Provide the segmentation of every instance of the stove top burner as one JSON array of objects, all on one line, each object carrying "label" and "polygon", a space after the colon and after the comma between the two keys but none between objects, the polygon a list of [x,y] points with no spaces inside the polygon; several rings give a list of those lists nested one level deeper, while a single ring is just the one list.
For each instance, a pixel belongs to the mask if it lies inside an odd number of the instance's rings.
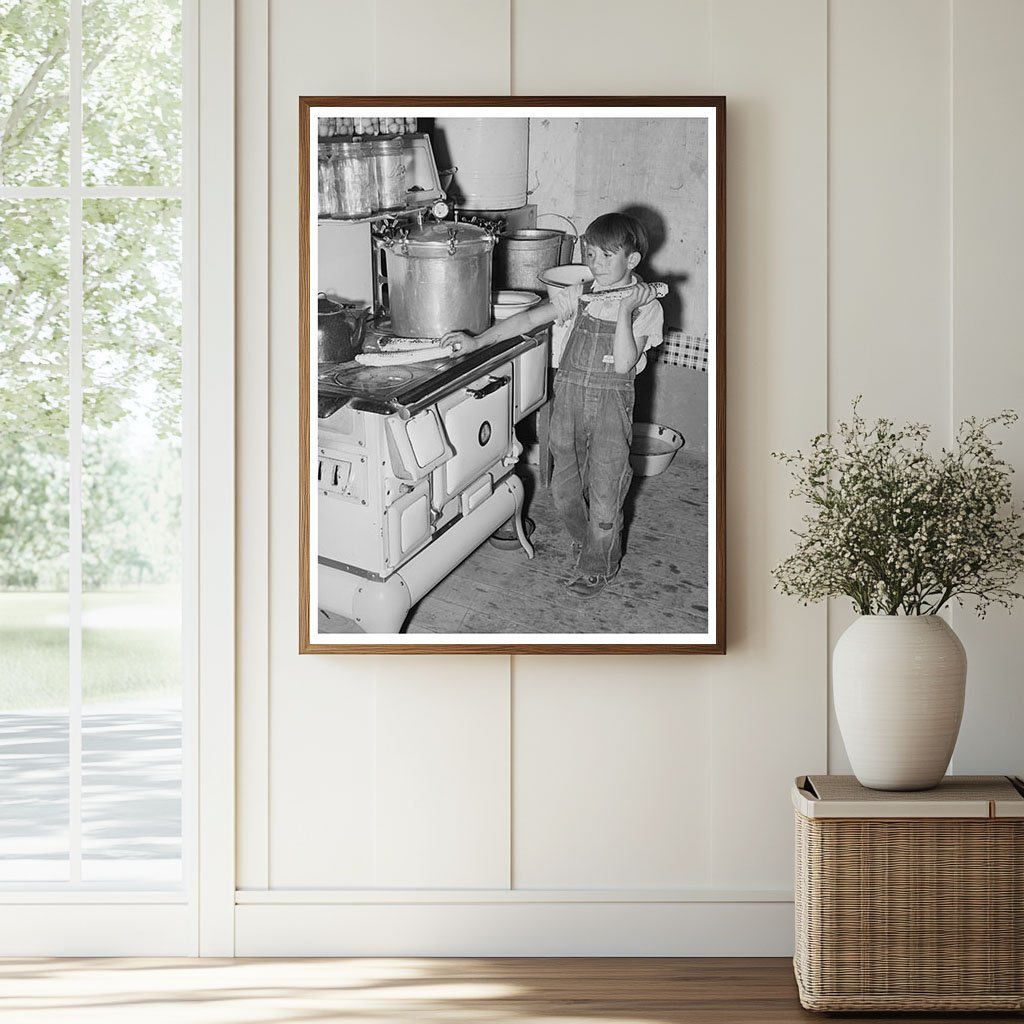
[{"label": "stove top burner", "polygon": [[419,363],[377,367],[354,362],[338,363],[320,363],[318,376],[319,416],[323,419],[344,404],[378,413],[401,412],[407,399],[411,394],[431,387],[431,382],[446,367],[452,365],[450,358]]},{"label": "stove top burner", "polygon": [[[438,372],[451,364],[450,357],[421,363],[396,364],[387,366],[367,366],[355,362],[319,364],[318,390],[322,393],[360,397],[385,402],[395,398],[411,385],[433,378]],[[396,337],[391,331],[389,321],[379,321],[368,328],[363,347],[366,352],[388,352],[388,342]]]},{"label": "stove top burner", "polygon": [[367,394],[377,396],[385,396],[399,391],[415,379],[413,370],[416,366],[399,365],[384,367],[367,366],[355,362],[339,364],[323,364],[318,379],[319,391],[328,390],[335,386],[342,392],[353,394]]},{"label": "stove top burner", "polygon": [[[370,366],[353,361],[342,363],[323,362],[318,365],[318,418],[325,419],[344,406],[381,415],[398,414],[404,416],[461,386],[465,386],[494,366],[522,351],[541,343],[545,334],[534,337],[503,341],[476,351],[420,363]],[[381,351],[380,338],[390,336],[388,332],[374,329],[368,332],[364,350]]]}]

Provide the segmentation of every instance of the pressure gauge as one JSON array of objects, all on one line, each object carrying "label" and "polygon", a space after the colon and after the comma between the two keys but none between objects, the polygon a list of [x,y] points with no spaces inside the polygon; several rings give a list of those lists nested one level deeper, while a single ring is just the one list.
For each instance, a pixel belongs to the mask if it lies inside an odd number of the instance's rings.
[{"label": "pressure gauge", "polygon": [[431,212],[437,220],[444,220],[448,215],[450,211],[449,205],[443,200],[438,200],[431,206]]}]

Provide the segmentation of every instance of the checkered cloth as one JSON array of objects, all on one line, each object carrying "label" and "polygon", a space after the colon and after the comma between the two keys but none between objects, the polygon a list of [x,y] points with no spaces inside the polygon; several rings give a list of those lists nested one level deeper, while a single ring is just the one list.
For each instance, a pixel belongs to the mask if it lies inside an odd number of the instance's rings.
[{"label": "checkered cloth", "polygon": [[708,370],[708,340],[706,336],[692,336],[673,329],[665,329],[663,343],[651,352],[655,362],[679,366],[704,372]]}]

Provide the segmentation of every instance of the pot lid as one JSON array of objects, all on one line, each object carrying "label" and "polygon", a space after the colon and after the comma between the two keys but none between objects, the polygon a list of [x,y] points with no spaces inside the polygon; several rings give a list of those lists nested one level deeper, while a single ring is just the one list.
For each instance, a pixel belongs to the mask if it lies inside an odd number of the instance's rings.
[{"label": "pot lid", "polygon": [[378,243],[398,254],[416,257],[440,257],[459,254],[467,255],[488,252],[494,247],[494,237],[484,229],[468,222],[429,222],[410,228],[407,235],[403,232],[396,233],[393,237],[378,238]]}]

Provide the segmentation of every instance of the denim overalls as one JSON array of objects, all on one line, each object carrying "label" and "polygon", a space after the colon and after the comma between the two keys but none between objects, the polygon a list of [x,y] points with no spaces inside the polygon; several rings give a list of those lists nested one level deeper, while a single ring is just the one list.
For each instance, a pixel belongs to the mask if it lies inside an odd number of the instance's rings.
[{"label": "denim overalls", "polygon": [[574,543],[582,546],[577,568],[581,576],[598,575],[610,577],[619,570],[623,505],[633,475],[628,458],[632,435],[635,369],[617,374],[612,359],[616,323],[591,317],[580,300],[575,321],[557,370],[550,434],[550,448],[554,461],[551,485],[552,497]]}]

